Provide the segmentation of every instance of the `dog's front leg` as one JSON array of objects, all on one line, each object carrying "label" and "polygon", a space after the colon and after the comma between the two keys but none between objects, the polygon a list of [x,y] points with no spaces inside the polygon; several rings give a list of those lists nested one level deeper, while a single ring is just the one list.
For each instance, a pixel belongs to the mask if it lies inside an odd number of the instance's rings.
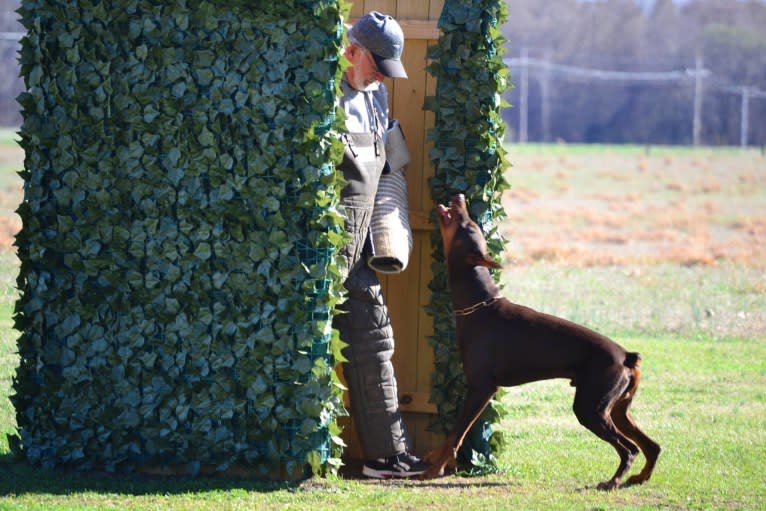
[{"label": "dog's front leg", "polygon": [[479,387],[473,387],[469,386],[458,418],[451,431],[440,448],[428,454],[425,459],[432,466],[422,475],[423,479],[433,478],[443,473],[444,468],[450,461],[455,459],[458,451],[466,435],[497,390],[497,386],[491,385],[486,385]]}]

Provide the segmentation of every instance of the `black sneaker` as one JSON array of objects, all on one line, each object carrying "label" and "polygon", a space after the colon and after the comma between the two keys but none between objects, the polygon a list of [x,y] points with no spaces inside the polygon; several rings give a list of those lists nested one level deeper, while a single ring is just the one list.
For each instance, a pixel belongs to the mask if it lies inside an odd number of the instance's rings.
[{"label": "black sneaker", "polygon": [[405,478],[419,475],[426,471],[430,465],[422,461],[414,455],[405,452],[385,459],[384,458],[368,461],[364,464],[362,474],[371,478],[384,479],[396,477]]}]

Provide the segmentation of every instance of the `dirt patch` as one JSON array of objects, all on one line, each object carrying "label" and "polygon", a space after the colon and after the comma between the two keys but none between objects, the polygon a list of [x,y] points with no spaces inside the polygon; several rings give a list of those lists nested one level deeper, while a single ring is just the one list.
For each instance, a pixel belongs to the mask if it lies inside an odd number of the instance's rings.
[{"label": "dirt patch", "polygon": [[508,241],[507,258],[515,264],[539,261],[549,261],[581,266],[670,262],[686,265],[711,265],[723,260],[754,266],[766,265],[766,158],[758,151],[683,150],[663,155],[644,154],[640,151],[595,151],[591,154],[573,154],[558,158],[521,151],[516,155],[511,147],[509,158],[514,165],[509,178],[513,188],[505,194],[503,201],[508,217],[500,231]]},{"label": "dirt patch", "polygon": [[[545,261],[581,266],[638,264],[670,261],[684,265],[711,265],[723,260],[754,266],[766,266],[766,173],[766,157],[758,151],[714,150],[645,151],[617,149],[613,150],[574,151],[564,154],[547,154],[543,151],[515,150],[511,145],[508,158],[513,165],[508,177],[513,188],[502,197],[507,216],[500,230],[507,241],[506,259],[515,264]],[[21,180],[15,173],[23,166],[23,151],[17,146],[0,145],[0,250],[12,250],[15,237],[22,223],[14,212],[23,197]]]},{"label": "dirt patch", "polygon": [[0,217],[0,250],[8,250],[12,249],[16,234],[18,233],[22,225],[21,219],[15,214],[10,217],[6,216]]},{"label": "dirt patch", "polygon": [[0,145],[0,250],[11,250],[16,234],[21,228],[21,220],[15,212],[23,197],[23,184],[21,178],[15,173],[23,169],[23,151],[16,145]]}]

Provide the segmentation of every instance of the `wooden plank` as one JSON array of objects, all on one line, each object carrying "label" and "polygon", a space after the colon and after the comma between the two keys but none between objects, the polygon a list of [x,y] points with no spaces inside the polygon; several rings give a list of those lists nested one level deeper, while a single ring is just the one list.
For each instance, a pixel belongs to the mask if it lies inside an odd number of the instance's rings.
[{"label": "wooden plank", "polygon": [[427,392],[417,391],[416,392],[404,393],[399,393],[399,400],[400,410],[405,413],[410,413],[415,412],[422,413],[435,414],[437,411],[436,405],[430,402],[430,391]]},{"label": "wooden plank", "polygon": [[347,24],[353,24],[352,21],[356,18],[363,16],[367,10],[365,9],[365,5],[363,1],[353,2],[350,12],[350,19]]},{"label": "wooden plank", "polygon": [[409,219],[411,227],[413,231],[425,231],[429,232],[435,228],[429,219],[430,211],[410,210],[409,215]]},{"label": "wooden plank", "polygon": [[[442,10],[444,4],[444,0],[401,0],[398,2],[395,0],[358,0],[353,3],[350,15],[353,19],[361,16],[365,13],[374,10],[384,13],[395,15],[399,21],[407,19],[430,20],[435,24]],[[435,36],[426,38],[436,39],[438,36],[438,32]]]},{"label": "wooden plank", "polygon": [[366,0],[358,3],[363,3],[364,7],[363,14],[374,10],[386,14],[392,14],[396,13],[397,0]]},{"label": "wooden plank", "polygon": [[423,188],[428,186],[423,177],[424,144],[426,139],[425,112],[422,107],[425,100],[425,81],[426,77],[425,62],[426,43],[422,41],[408,41],[405,51],[405,65],[410,77],[408,80],[396,80],[395,86],[394,107],[398,119],[402,126],[411,156],[411,162],[406,168],[406,175],[408,186],[408,199],[410,211],[415,213],[414,218],[419,218],[417,212],[422,209]]},{"label": "wooden plank", "polygon": [[426,307],[431,299],[431,292],[429,285],[432,278],[432,247],[430,230],[424,230],[417,233],[419,242],[421,246],[418,277],[418,312],[419,316],[417,321],[418,329],[417,336],[420,349],[417,354],[418,373],[417,386],[418,391],[431,393],[431,376],[434,371],[434,352],[427,340],[433,335],[433,318],[426,313]]},{"label": "wooden plank", "polygon": [[434,20],[438,20],[439,17],[443,9],[444,4],[444,0],[430,0],[429,5],[429,19]]},{"label": "wooden plank", "polygon": [[426,20],[402,19],[403,20],[398,20],[406,39],[419,40],[436,40],[440,35],[440,30],[438,29],[436,21]]},{"label": "wooden plank", "polygon": [[414,446],[414,453],[421,457],[434,450],[440,447],[444,440],[444,436],[435,434],[428,431],[430,424],[430,414],[416,413],[406,413],[404,418],[405,422],[408,426],[408,432]]},{"label": "wooden plank", "polygon": [[[411,265],[402,274],[387,276],[388,285],[386,301],[391,319],[395,338],[395,349],[393,357],[398,390],[400,394],[406,394],[414,390],[417,379],[417,370],[416,357],[418,340],[416,324],[418,317],[417,310],[418,306],[416,281],[413,276],[418,269],[417,265]],[[413,250],[412,256],[416,255],[417,251]]]},{"label": "wooden plank", "polygon": [[[429,286],[432,276],[432,257],[433,247],[431,241],[431,234],[434,228],[430,221],[430,215],[433,208],[433,202],[428,181],[434,174],[434,166],[427,155],[433,143],[425,139],[423,145],[423,158],[421,162],[423,186],[421,193],[421,209],[414,212],[417,219],[415,232],[419,238],[422,245],[419,276],[419,301],[418,338],[423,347],[418,353],[418,389],[422,391],[427,389],[430,395],[431,385],[431,376],[434,371],[434,352],[428,343],[428,338],[433,335],[433,318],[427,314],[425,309],[431,298],[431,292]],[[427,431],[423,431],[421,444],[425,443],[427,451],[435,448],[442,439],[442,435],[436,435]],[[426,96],[435,96],[436,80],[430,74],[426,74],[425,78]],[[424,112],[424,132],[428,130],[434,126],[435,120],[434,112]],[[431,0],[432,15],[440,13],[443,0]],[[433,13],[434,3],[440,3],[438,13]]]},{"label": "wooden plank", "polygon": [[423,107],[426,95],[426,61],[427,41],[406,40],[403,61],[409,77],[407,80],[395,80],[394,98],[393,99],[394,107],[406,138],[412,161],[407,167],[407,175],[410,209],[421,209],[422,187],[427,186],[423,179],[423,170],[422,166],[426,136],[426,119]]},{"label": "wooden plank", "polygon": [[[426,33],[422,30],[434,24],[428,21],[428,3],[399,1],[394,15],[402,27],[406,39],[402,60],[409,77],[405,80],[392,80],[391,96],[391,108],[394,116],[399,120],[406,138],[412,161],[407,167],[408,199],[411,208],[420,209],[419,199],[423,185],[421,163],[423,156],[423,145],[425,138],[425,117],[423,107],[425,98],[427,41],[421,38]],[[388,277],[387,301],[394,325],[396,344],[394,359],[402,412],[436,410],[426,402],[431,389],[419,394],[417,382],[421,378],[418,357],[423,341],[418,335],[419,307],[419,275],[422,243],[414,243],[409,267],[403,274]]]},{"label": "wooden plank", "polygon": [[[440,34],[436,21],[426,20],[398,19],[397,20],[405,36],[405,40],[437,40]],[[347,23],[351,26],[356,22],[357,18],[364,14],[364,12],[350,18]]]},{"label": "wooden plank", "polygon": [[337,422],[342,429],[341,437],[346,445],[343,452],[343,458],[352,459],[360,460],[364,459],[364,453],[361,446],[361,442],[359,438],[357,429],[352,417],[350,416],[346,416],[338,417]]}]

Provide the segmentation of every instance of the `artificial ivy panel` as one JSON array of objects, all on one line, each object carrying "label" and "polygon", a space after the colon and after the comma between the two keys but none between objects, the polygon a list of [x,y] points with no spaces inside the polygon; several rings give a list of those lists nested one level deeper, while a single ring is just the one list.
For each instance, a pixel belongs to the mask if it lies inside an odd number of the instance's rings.
[{"label": "artificial ivy panel", "polygon": [[25,154],[23,202],[18,210],[24,225],[16,240],[21,264],[16,319],[20,363],[13,385],[19,436],[11,438],[16,450],[33,464],[119,471],[171,465],[193,475],[206,467],[221,471],[241,464],[264,476],[300,476],[308,463],[316,469],[337,463],[335,418],[343,409],[334,370],[338,341],[331,328],[331,312],[339,297],[339,274],[333,254],[344,240],[341,217],[336,209],[340,186],[333,164],[343,153],[337,141],[334,99],[340,72],[341,13],[338,0],[285,0],[277,2],[174,0],[71,1],[24,0],[19,13],[29,34],[23,39],[20,61],[27,89],[20,97],[24,120],[20,135]]},{"label": "artificial ivy panel", "polygon": [[[442,33],[436,46],[430,48],[429,57],[434,60],[427,70],[437,79],[436,94],[425,106],[436,114],[435,126],[428,137],[435,143],[429,155],[435,166],[435,175],[430,181],[432,197],[436,202],[446,204],[455,193],[465,193],[471,215],[481,227],[487,239],[490,252],[496,255],[502,253],[503,241],[497,230],[498,223],[504,216],[500,194],[508,186],[504,178],[506,167],[502,145],[504,125],[500,115],[502,93],[507,87],[507,71],[501,56],[503,40],[498,27],[506,17],[506,2],[498,0],[446,0],[439,22]],[[435,370],[432,376],[431,400],[438,405],[438,413],[431,426],[432,431],[446,434],[457,416],[465,391],[465,381],[455,339],[455,328],[440,235],[437,229],[432,238],[432,297],[427,309],[433,318],[434,336],[428,340],[434,351]],[[498,402],[492,401],[468,435],[459,456],[459,462],[476,470],[493,469],[493,454],[501,443],[500,433],[491,427],[503,414]]]}]

